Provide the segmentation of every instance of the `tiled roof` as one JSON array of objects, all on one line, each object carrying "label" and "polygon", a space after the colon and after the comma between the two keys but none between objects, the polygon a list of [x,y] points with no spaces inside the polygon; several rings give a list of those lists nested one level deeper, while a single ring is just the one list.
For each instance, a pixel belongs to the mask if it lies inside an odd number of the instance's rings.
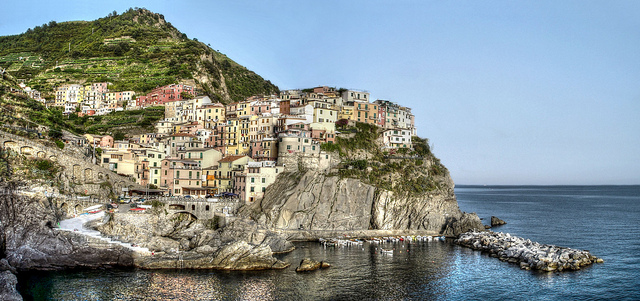
[{"label": "tiled roof", "polygon": [[246,156],[243,155],[238,155],[240,156],[228,156],[223,158],[218,162],[232,162],[242,158]]}]

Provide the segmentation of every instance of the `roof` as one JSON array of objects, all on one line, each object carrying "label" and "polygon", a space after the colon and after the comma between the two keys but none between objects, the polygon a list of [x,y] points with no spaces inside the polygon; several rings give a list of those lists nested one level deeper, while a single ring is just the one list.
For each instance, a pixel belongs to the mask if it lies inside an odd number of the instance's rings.
[{"label": "roof", "polygon": [[228,156],[223,158],[218,162],[232,162],[247,156],[241,155],[237,156]]}]

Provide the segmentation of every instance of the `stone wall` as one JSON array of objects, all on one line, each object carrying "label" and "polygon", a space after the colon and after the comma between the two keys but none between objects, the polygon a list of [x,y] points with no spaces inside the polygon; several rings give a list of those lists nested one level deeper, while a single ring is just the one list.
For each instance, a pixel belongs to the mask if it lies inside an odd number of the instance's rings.
[{"label": "stone wall", "polygon": [[48,159],[56,162],[64,168],[61,175],[65,185],[64,189],[75,194],[93,195],[105,197],[104,189],[110,190],[116,195],[121,194],[123,188],[142,188],[142,186],[138,185],[133,178],[118,175],[103,167],[92,163],[91,156],[87,156],[86,150],[70,145],[65,145],[65,149],[61,149],[45,145],[42,141],[30,139],[0,131],[0,147],[11,150],[28,158],[37,158]]}]

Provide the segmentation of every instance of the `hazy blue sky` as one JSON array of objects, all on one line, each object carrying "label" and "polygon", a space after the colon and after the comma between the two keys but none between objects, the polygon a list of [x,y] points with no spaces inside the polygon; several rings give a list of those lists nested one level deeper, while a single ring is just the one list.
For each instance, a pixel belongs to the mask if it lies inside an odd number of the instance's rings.
[{"label": "hazy blue sky", "polygon": [[413,108],[419,135],[430,139],[434,152],[449,169],[457,184],[640,184],[640,1],[289,1],[35,1],[4,1],[0,15],[0,35],[17,34],[49,21],[94,20],[115,10],[120,13],[131,7],[143,7],[164,15],[165,19],[190,37],[206,43],[284,89],[324,85],[369,90],[372,98],[388,99]]}]

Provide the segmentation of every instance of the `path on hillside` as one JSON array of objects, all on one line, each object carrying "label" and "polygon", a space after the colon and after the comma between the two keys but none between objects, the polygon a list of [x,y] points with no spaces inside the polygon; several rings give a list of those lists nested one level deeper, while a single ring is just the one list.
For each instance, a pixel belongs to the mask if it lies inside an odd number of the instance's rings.
[{"label": "path on hillside", "polygon": [[87,228],[83,226],[88,222],[104,217],[105,213],[106,212],[102,211],[95,214],[82,214],[76,217],[60,221],[58,229],[62,231],[69,231],[92,237],[97,238],[112,244],[118,244],[129,249],[140,253],[145,255],[150,253],[149,248],[139,247],[135,247],[128,243],[113,240],[109,238],[104,236],[98,231]]}]

